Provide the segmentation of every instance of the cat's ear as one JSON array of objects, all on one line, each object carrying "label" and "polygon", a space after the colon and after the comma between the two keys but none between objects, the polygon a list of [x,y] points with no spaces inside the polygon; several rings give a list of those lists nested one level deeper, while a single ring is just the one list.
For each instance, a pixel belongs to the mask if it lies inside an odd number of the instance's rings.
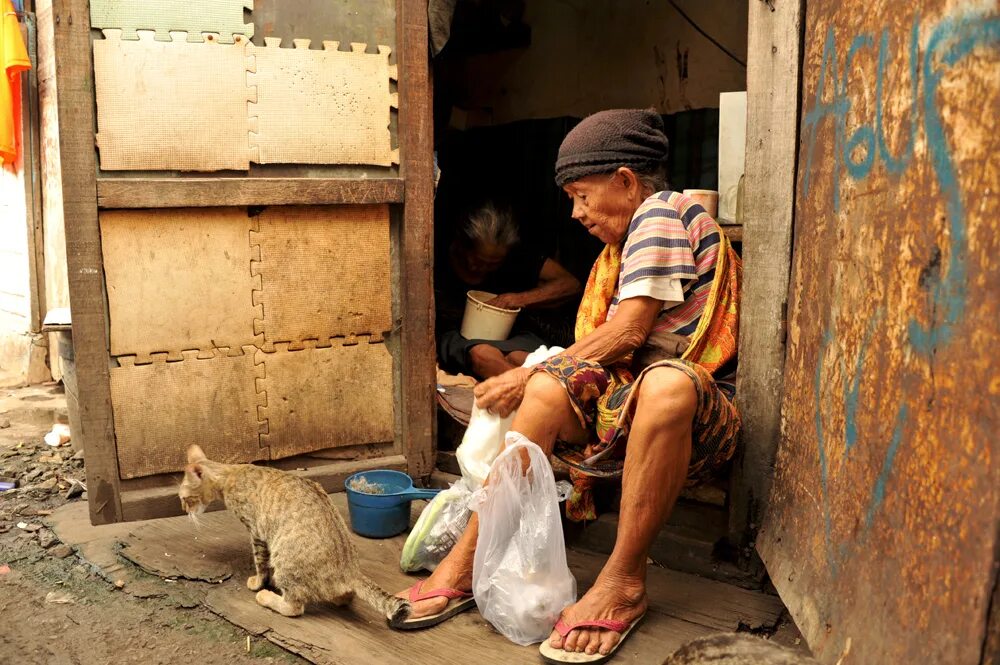
[{"label": "cat's ear", "polygon": [[189,464],[195,464],[207,461],[207,458],[200,446],[193,444],[187,448],[187,460]]},{"label": "cat's ear", "polygon": [[189,480],[196,481],[200,481],[204,474],[204,467],[200,464],[188,464],[185,468],[185,476],[189,478]]}]

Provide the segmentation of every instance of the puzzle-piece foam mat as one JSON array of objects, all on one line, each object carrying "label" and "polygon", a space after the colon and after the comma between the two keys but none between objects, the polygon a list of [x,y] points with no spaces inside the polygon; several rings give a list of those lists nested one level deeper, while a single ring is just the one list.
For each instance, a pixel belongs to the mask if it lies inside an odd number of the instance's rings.
[{"label": "puzzle-piece foam mat", "polygon": [[392,358],[385,344],[371,344],[364,338],[357,344],[319,348],[307,342],[303,350],[289,351],[286,344],[279,344],[273,353],[257,352],[256,362],[265,366],[265,378],[258,382],[266,393],[265,404],[258,409],[259,420],[266,425],[267,433],[260,435],[261,446],[269,449],[271,459],[277,459],[322,449],[366,443],[391,442],[394,438],[394,401]]},{"label": "puzzle-piece foam mat", "polygon": [[315,339],[323,346],[330,337],[348,337],[365,334],[378,338],[392,329],[389,220],[388,206],[293,206],[268,208],[255,218],[256,230],[249,232],[253,256],[252,273],[261,279],[260,290],[254,293],[254,304],[263,305],[263,319],[256,322],[254,332],[263,334],[265,344]]},{"label": "puzzle-piece foam mat", "polygon": [[245,170],[249,168],[249,142],[247,107],[254,91],[247,87],[247,38],[237,36],[235,44],[218,44],[217,40],[195,43],[185,41],[183,35],[172,34],[174,41],[155,41],[153,32],[140,31],[138,41],[122,40],[120,30],[105,30],[106,39],[93,41],[100,166],[102,170]]},{"label": "puzzle-piece foam mat", "polygon": [[389,64],[390,47],[379,46],[376,54],[365,53],[366,44],[351,43],[352,51],[338,51],[339,42],[324,41],[322,50],[309,48],[310,40],[294,40],[295,48],[279,48],[281,39],[267,37],[263,48],[249,46],[255,62],[249,77],[250,85],[256,87],[256,103],[250,105],[250,139],[251,161],[258,163],[357,164],[388,166],[399,161],[398,150],[392,149],[389,127],[391,108],[398,106],[397,93],[390,93],[390,80],[396,79],[396,66]]},{"label": "puzzle-piece foam mat", "polygon": [[185,451],[192,442],[201,445],[209,458],[222,462],[239,463],[267,459],[269,451],[260,447],[260,428],[257,409],[264,399],[256,390],[256,380],[264,369],[254,364],[254,348],[248,348],[243,355],[233,357],[217,354],[209,359],[196,359],[197,352],[185,352],[183,361],[131,366],[129,357],[122,359],[123,366],[111,369],[111,392],[120,477],[125,479],[181,470],[185,464]]},{"label": "puzzle-piece foam mat", "polygon": [[234,35],[253,36],[254,28],[253,23],[244,23],[244,9],[253,10],[253,0],[90,0],[92,28],[122,30],[122,39],[133,40],[138,39],[137,30],[154,30],[157,40],[170,41],[169,31],[186,32],[188,41],[200,42],[205,39],[204,33],[215,33],[221,43],[233,43]]},{"label": "puzzle-piece foam mat", "polygon": [[100,223],[110,317],[111,351],[112,356],[135,355],[137,362],[149,362],[149,354],[167,353],[177,359],[181,350],[196,349],[210,352],[214,347],[231,347],[238,352],[241,346],[263,342],[263,337],[254,334],[254,321],[262,315],[261,308],[253,304],[253,290],[259,288],[260,279],[250,273],[251,249],[248,240],[250,221],[244,208],[191,208],[179,209],[101,211]]}]

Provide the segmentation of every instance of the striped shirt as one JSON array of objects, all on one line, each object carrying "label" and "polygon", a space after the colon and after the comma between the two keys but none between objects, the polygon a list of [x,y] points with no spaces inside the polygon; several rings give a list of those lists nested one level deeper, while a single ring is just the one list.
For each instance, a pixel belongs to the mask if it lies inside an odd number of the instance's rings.
[{"label": "striped shirt", "polygon": [[[620,300],[647,294],[665,302],[653,327],[653,331],[685,335],[690,335],[696,330],[711,290],[721,242],[721,230],[715,220],[693,199],[677,192],[663,191],[650,196],[633,215],[624,244],[618,284],[607,318],[613,318]],[[679,291],[683,297],[683,302],[675,296]]]}]

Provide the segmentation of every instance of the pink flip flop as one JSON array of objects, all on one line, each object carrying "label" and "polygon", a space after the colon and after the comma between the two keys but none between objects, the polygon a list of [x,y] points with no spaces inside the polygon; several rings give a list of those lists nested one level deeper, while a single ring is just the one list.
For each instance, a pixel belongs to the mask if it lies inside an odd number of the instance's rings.
[{"label": "pink flip flop", "polygon": [[556,624],[554,629],[565,639],[572,630],[580,628],[599,628],[619,633],[621,637],[610,653],[605,655],[598,653],[593,654],[570,652],[552,647],[546,639],[539,647],[540,654],[544,662],[554,665],[561,665],[569,663],[576,664],[597,665],[606,662],[612,658],[632,631],[646,617],[644,613],[630,623],[614,620],[597,620],[583,621],[572,624],[567,624],[560,619]]},{"label": "pink flip flop", "polygon": [[412,630],[430,627],[439,624],[456,615],[469,609],[476,604],[472,593],[452,588],[442,588],[424,592],[422,588],[424,580],[418,582],[409,589],[409,601],[413,603],[432,598],[441,597],[448,598],[449,602],[443,610],[439,613],[414,619],[404,620],[398,620],[390,623],[391,627],[398,630]]}]

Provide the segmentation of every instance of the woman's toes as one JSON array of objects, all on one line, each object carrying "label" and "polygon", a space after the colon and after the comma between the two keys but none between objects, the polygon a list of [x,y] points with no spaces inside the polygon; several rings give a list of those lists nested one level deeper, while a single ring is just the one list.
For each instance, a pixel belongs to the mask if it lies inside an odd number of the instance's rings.
[{"label": "woman's toes", "polygon": [[620,635],[617,633],[609,631],[605,631],[600,635],[599,650],[602,655],[608,655],[620,640]]},{"label": "woman's toes", "polygon": [[563,650],[569,652],[573,652],[577,651],[577,644],[580,634],[579,630],[573,630],[569,632],[564,641]]},{"label": "woman's toes", "polygon": [[557,649],[562,649],[563,645],[563,640],[561,636],[558,631],[553,630],[552,634],[550,636],[549,640],[549,644],[552,648]]},{"label": "woman's toes", "polygon": [[600,645],[600,638],[598,634],[594,632],[589,632],[589,639],[585,651],[588,655],[592,655],[596,654]]}]

